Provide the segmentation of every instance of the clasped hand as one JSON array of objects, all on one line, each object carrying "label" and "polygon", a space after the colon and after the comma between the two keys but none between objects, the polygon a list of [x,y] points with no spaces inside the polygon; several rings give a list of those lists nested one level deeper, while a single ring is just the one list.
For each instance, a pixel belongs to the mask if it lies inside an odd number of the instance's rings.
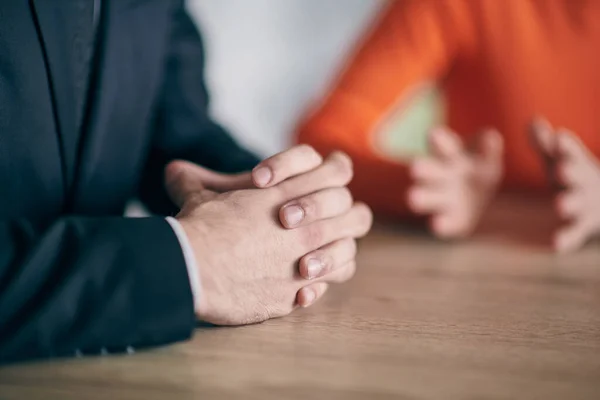
[{"label": "clasped hand", "polygon": [[202,288],[196,312],[200,319],[217,325],[237,325],[255,323],[289,314],[298,306],[308,306],[324,294],[329,284],[347,281],[355,274],[356,239],[365,235],[372,225],[372,213],[366,205],[355,202],[346,186],[352,178],[352,165],[349,157],[342,153],[333,153],[325,160],[309,146],[298,146],[264,161],[250,173],[235,175],[218,174],[190,163],[179,161],[171,163],[166,169],[166,186],[173,200],[181,209],[177,217],[192,244],[198,265]]}]

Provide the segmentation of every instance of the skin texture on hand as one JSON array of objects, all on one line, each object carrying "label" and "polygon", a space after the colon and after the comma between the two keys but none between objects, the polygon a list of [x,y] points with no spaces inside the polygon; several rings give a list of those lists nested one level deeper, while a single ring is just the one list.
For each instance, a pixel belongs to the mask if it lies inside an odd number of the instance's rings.
[{"label": "skin texture on hand", "polygon": [[[169,166],[166,172],[167,185],[174,201],[180,205],[181,211],[177,217],[192,243],[199,263],[203,289],[198,316],[205,321],[221,325],[238,325],[258,322],[288,314],[298,305],[305,306],[312,303],[325,292],[328,283],[344,282],[354,275],[356,265],[354,259],[356,251],[354,239],[363,236],[370,229],[372,218],[370,210],[364,204],[355,204],[345,186],[352,176],[351,165],[346,155],[334,153],[324,161],[306,146],[300,146],[263,162],[252,173],[226,177],[206,170],[200,172],[194,164],[177,162]],[[242,188],[257,185],[265,186],[260,189],[242,189],[220,193],[205,189],[222,190],[235,181]],[[268,175],[257,171],[261,168],[268,168]]]},{"label": "skin texture on hand", "polygon": [[484,211],[497,189],[503,173],[502,159],[503,147],[503,139],[496,130],[486,130],[478,136],[473,151],[468,150],[458,135],[446,128],[436,128],[430,135],[431,156],[415,159],[411,165],[411,174],[415,182],[408,192],[408,203],[413,212],[430,216],[430,229],[438,238],[449,239],[463,238],[470,235],[476,227]]},{"label": "skin texture on hand", "polygon": [[558,215],[565,223],[554,236],[554,247],[556,251],[563,253],[578,250],[593,237],[600,234],[600,161],[589,151],[576,134],[566,129],[562,128],[555,130],[547,120],[537,119],[531,125],[531,135],[534,146],[538,151],[547,167],[549,178],[556,188],[555,209]]}]

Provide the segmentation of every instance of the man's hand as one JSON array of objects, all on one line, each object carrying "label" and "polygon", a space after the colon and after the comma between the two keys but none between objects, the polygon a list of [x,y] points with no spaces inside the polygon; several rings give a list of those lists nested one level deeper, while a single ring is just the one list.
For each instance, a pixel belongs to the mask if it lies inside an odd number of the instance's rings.
[{"label": "man's hand", "polygon": [[[198,187],[219,193],[242,189],[271,187],[282,182],[287,179],[309,172],[324,163],[322,156],[309,145],[299,145],[264,160],[255,167],[253,171],[239,174],[225,174],[212,171],[192,163],[181,161],[171,162],[166,171],[175,171],[179,168],[187,168],[190,177],[197,183]],[[292,229],[298,226],[306,216],[306,211],[313,203],[310,198],[301,205],[300,199],[293,204],[287,204],[281,207],[279,214],[280,221],[285,228]],[[300,275],[306,279],[311,280],[328,270],[327,264],[331,263],[325,251],[323,265],[312,257],[303,257],[299,266]],[[297,304],[306,308],[324,294],[328,287],[326,283],[320,282],[301,288],[297,295]],[[333,157],[342,157],[345,168],[346,177],[339,182],[339,187],[345,187],[350,181],[352,177],[352,168],[350,159],[344,155],[337,154]],[[342,192],[346,195],[340,199],[341,204],[329,206],[339,206],[343,208],[349,208],[348,204],[352,204],[352,197],[347,189]],[[351,254],[356,254],[356,242],[351,238],[347,238],[345,247]],[[334,246],[334,251],[340,246]]]},{"label": "man's hand", "polygon": [[440,238],[453,239],[470,235],[476,227],[482,214],[496,190],[502,176],[503,168],[502,162],[503,140],[496,130],[486,130],[478,138],[473,151],[468,151],[459,137],[453,132],[444,128],[438,128],[431,133],[430,140],[431,156],[414,160],[411,166],[411,174],[416,183],[408,192],[408,203],[413,212],[431,215],[430,226],[433,233]]},{"label": "man's hand", "polygon": [[[178,163],[171,165],[167,172],[168,187],[173,200],[182,207],[178,219],[188,235],[200,267],[202,290],[198,316],[205,321],[217,324],[234,325],[258,322],[290,313],[297,304],[296,299],[298,293],[299,303],[310,303],[322,294],[328,283],[345,281],[353,275],[355,270],[355,249],[354,239],[365,234],[370,228],[372,217],[369,209],[364,204],[352,204],[352,198],[345,187],[351,176],[351,165],[347,156],[335,153],[319,166],[320,159],[316,158],[315,168],[303,174],[293,163],[282,162],[287,168],[271,168],[268,182],[256,182],[268,187],[264,189],[236,190],[221,194],[206,190],[202,185],[196,173],[189,165]],[[309,291],[302,291],[308,282],[299,273],[297,262],[304,274],[314,279]],[[261,167],[277,165],[278,159],[274,158],[262,163]],[[285,229],[276,221],[279,214],[286,224],[295,229]],[[288,221],[287,214],[296,216]]]},{"label": "man's hand", "polygon": [[557,232],[554,239],[554,248],[560,252],[570,252],[581,248],[589,239],[600,233],[600,162],[586,147],[574,133],[565,129],[554,130],[552,126],[545,120],[539,119],[532,124],[531,134],[535,147],[547,165],[550,179],[557,187],[558,192],[555,202],[555,208],[559,218],[569,222]]}]

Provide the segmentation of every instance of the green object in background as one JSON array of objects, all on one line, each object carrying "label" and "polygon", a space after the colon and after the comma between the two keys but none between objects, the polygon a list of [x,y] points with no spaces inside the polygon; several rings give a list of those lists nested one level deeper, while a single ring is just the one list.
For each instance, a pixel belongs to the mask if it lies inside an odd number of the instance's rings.
[{"label": "green object in background", "polygon": [[381,125],[381,131],[376,134],[381,139],[377,142],[382,148],[377,149],[392,158],[403,160],[427,154],[427,136],[432,128],[444,122],[444,108],[442,95],[436,87],[429,86],[424,89],[417,91],[413,98],[407,101],[407,106],[401,109],[400,108],[391,113],[387,121]]}]

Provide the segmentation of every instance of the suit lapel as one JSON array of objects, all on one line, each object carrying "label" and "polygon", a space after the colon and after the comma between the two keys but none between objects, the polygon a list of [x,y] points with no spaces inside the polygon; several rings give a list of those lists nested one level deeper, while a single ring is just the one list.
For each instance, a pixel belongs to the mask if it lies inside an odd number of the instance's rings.
[{"label": "suit lapel", "polygon": [[[148,46],[161,46],[150,39],[145,41],[139,39],[148,23],[159,26],[167,15],[168,3],[163,0],[102,0],[99,25],[96,34],[96,54],[90,82],[90,94],[87,99],[87,107],[78,148],[76,163],[77,167],[71,194],[73,208],[79,212],[91,212],[95,209],[102,209],[103,198],[94,195],[94,189],[123,174],[120,163],[128,151],[134,152],[131,156],[135,157],[139,150],[126,144],[137,141],[136,136],[139,132],[128,130],[137,126],[136,118],[145,119],[137,112],[139,104],[149,101],[143,89],[153,84],[152,79],[148,79],[148,83],[139,88],[139,82],[145,82],[143,71],[137,71],[135,66],[140,62],[137,53],[145,54],[139,47]],[[147,7],[146,15],[142,12],[135,19],[136,9],[143,6]],[[127,137],[118,138],[118,132],[125,133]],[[111,162],[107,155],[113,157],[115,161]],[[154,67],[151,62],[147,67]],[[110,146],[110,153],[105,149]]]},{"label": "suit lapel", "polygon": [[[97,47],[91,79],[86,113],[79,142],[75,176],[70,194],[72,209],[79,213],[92,213],[106,208],[106,200],[97,194],[100,187],[117,190],[118,185],[129,181],[135,175],[140,159],[144,156],[150,137],[152,104],[161,81],[160,76],[167,41],[166,24],[171,15],[173,3],[165,0],[102,0],[101,13],[96,39]],[[134,190],[133,186],[126,191],[128,196]]]},{"label": "suit lapel", "polygon": [[44,53],[44,57],[49,76],[51,93],[53,101],[53,109],[57,127],[61,151],[61,158],[66,191],[72,181],[76,155],[77,132],[76,130],[74,93],[71,80],[72,72],[69,52],[71,39],[68,29],[69,8],[73,5],[68,1],[31,0],[33,10],[40,40]]},{"label": "suit lapel", "polygon": [[101,5],[98,25],[96,31],[96,45],[93,65],[90,75],[89,88],[79,144],[77,149],[76,160],[77,169],[75,173],[72,190],[69,195],[72,202],[72,207],[79,212],[91,212],[95,209],[102,209],[103,200],[94,195],[95,190],[85,190],[94,187],[94,176],[102,175],[104,148],[107,144],[107,131],[111,129],[110,123],[119,95],[121,86],[121,74],[115,70],[121,62],[128,64],[128,53],[117,52],[122,58],[118,60],[114,59],[115,49],[129,40],[128,35],[122,31],[118,10],[115,2],[108,0],[102,0]]}]

